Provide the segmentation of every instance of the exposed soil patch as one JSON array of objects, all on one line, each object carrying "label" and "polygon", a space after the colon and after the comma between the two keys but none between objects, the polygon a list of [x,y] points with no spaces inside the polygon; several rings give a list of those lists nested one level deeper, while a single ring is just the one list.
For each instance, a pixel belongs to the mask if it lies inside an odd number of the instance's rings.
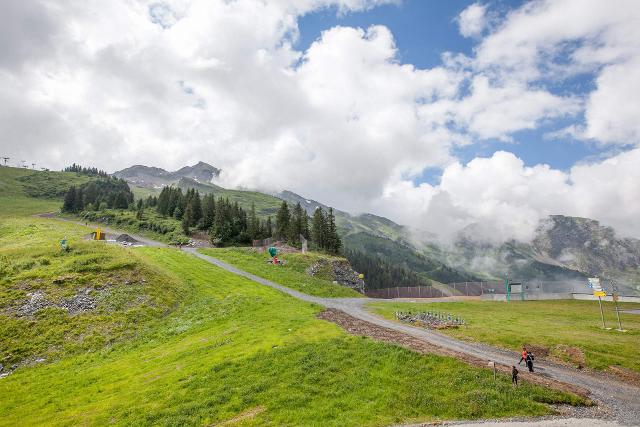
[{"label": "exposed soil patch", "polygon": [[258,406],[247,410],[239,414],[233,418],[219,424],[211,424],[213,425],[226,426],[230,425],[234,425],[253,418],[267,409],[263,406]]},{"label": "exposed soil patch", "polygon": [[586,365],[586,358],[583,351],[579,348],[565,345],[557,345],[554,349],[554,351],[559,358],[566,361],[575,366],[579,369],[583,369]]},{"label": "exposed soil patch", "polygon": [[611,366],[606,370],[619,379],[630,384],[640,387],[640,373],[633,371],[629,369],[617,366]]},{"label": "exposed soil patch", "polygon": [[548,356],[549,354],[549,349],[543,346],[532,344],[526,344],[523,346],[537,358],[543,358]]},{"label": "exposed soil patch", "polygon": [[[400,345],[423,354],[430,353],[445,356],[454,357],[470,365],[487,369],[487,360],[481,359],[465,354],[446,349],[420,340],[407,334],[387,328],[369,323],[351,316],[342,311],[334,309],[327,309],[319,314],[318,318],[332,322],[340,326],[350,334],[360,336],[366,336],[376,340]],[[589,391],[583,388],[565,383],[521,370],[519,378],[530,383],[544,386],[578,395],[588,399]],[[512,367],[496,363],[496,370],[502,373],[510,375]]]}]

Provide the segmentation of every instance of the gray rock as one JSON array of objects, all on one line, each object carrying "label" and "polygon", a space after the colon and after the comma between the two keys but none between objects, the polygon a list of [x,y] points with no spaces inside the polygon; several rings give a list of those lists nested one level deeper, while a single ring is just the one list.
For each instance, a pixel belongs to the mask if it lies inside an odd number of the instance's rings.
[{"label": "gray rock", "polygon": [[323,258],[318,261],[308,268],[306,273],[311,276],[315,276],[325,267],[330,263],[331,265],[333,283],[339,284],[343,286],[351,288],[364,294],[365,284],[364,280],[360,279],[358,274],[351,266],[347,260],[341,260],[339,259],[330,261]]}]

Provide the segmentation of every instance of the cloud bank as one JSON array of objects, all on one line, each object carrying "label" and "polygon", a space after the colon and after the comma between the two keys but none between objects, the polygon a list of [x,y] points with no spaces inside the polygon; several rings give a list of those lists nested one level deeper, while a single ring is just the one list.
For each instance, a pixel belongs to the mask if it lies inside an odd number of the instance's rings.
[{"label": "cloud bank", "polygon": [[[366,28],[336,27],[324,31],[306,51],[297,47],[300,16],[331,7],[344,14],[396,1],[368,0],[207,0],[78,2],[9,0],[4,7],[6,25],[0,26],[0,149],[10,155],[56,169],[75,161],[114,171],[138,162],[172,169],[203,159],[223,169],[222,184],[273,191],[286,188],[350,211],[372,211],[409,225],[446,234],[475,222],[494,238],[527,238],[540,217],[553,213],[594,217],[640,238],[640,225],[635,220],[640,212],[640,120],[640,11],[632,0],[605,4],[599,1],[532,1],[487,24],[491,5],[475,3],[462,11],[457,21],[461,35],[475,39],[473,56],[443,51],[441,66],[423,70],[400,60],[393,35],[385,25]],[[456,148],[494,139],[517,143],[517,132],[557,121],[572,123],[557,133],[616,149],[616,155],[560,171],[544,165],[527,166],[510,152],[500,152],[462,164],[453,154]],[[558,82],[591,75],[594,87],[581,91],[558,90]],[[426,168],[442,169],[440,184],[414,183]]]}]

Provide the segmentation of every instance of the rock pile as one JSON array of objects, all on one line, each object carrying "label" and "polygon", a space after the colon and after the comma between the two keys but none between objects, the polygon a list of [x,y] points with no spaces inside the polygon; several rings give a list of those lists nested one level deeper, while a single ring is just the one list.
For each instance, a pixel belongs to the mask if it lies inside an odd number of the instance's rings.
[{"label": "rock pile", "polygon": [[458,316],[455,315],[437,312],[421,312],[417,313],[405,312],[396,312],[396,318],[403,322],[412,324],[430,329],[436,329],[457,328],[465,325],[465,321]]},{"label": "rock pile", "polygon": [[123,243],[136,244],[140,242],[127,234],[121,234],[116,238],[116,242]]},{"label": "rock pile", "polygon": [[333,268],[333,272],[335,276],[335,281],[342,285],[353,289],[359,292],[363,293],[365,288],[365,283],[363,279],[360,279],[358,274],[351,266],[348,261],[344,260],[335,260],[331,262]]},{"label": "rock pile", "polygon": [[21,317],[26,316],[30,316],[43,309],[49,307],[60,308],[68,311],[71,315],[96,309],[97,305],[96,300],[90,294],[90,289],[81,289],[77,294],[70,298],[66,298],[56,302],[47,300],[43,292],[38,291],[28,294],[29,300],[16,309],[16,315]]},{"label": "rock pile", "polygon": [[315,276],[328,266],[330,263],[331,270],[331,274],[333,281],[343,286],[348,287],[357,291],[363,293],[365,288],[365,281],[359,278],[359,274],[355,271],[353,269],[347,260],[329,260],[322,258],[307,269],[307,273],[311,276]]}]

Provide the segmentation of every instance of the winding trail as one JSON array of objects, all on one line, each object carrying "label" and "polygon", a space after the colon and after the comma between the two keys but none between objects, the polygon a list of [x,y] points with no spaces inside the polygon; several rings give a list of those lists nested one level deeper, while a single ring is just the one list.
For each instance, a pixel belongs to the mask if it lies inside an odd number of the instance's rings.
[{"label": "winding trail", "polygon": [[[247,272],[213,257],[200,253],[194,248],[183,248],[184,251],[228,271],[253,281],[281,291],[298,299],[326,307],[340,310],[355,318],[383,327],[397,331],[449,350],[509,366],[519,359],[518,353],[500,349],[487,345],[465,342],[431,330],[421,329],[399,323],[379,317],[366,310],[364,306],[369,301],[394,301],[366,298],[325,298],[308,295],[275,283]],[[541,361],[536,364],[536,371],[540,375],[589,390],[593,399],[603,403],[610,408],[615,419],[622,425],[640,425],[640,388],[620,382],[602,375],[591,374],[568,367],[551,363],[547,361]]]},{"label": "winding trail", "polygon": [[[371,324],[397,331],[448,350],[508,366],[512,365],[521,357],[518,353],[482,344],[462,341],[431,330],[413,327],[379,317],[366,310],[365,304],[369,302],[394,301],[368,298],[329,298],[313,296],[294,290],[247,272],[213,257],[201,253],[195,248],[186,247],[183,251],[230,272],[266,286],[276,289],[298,299],[329,308],[340,310],[353,317]],[[618,425],[640,426],[640,388],[618,381],[603,374],[589,373],[547,361],[536,362],[536,374],[586,389],[591,393],[590,397],[608,407]],[[126,232],[135,239],[152,247],[168,247],[166,244]],[[583,425],[612,425],[609,421],[585,419]],[[50,214],[43,214],[39,216],[75,223],[84,226],[82,222],[56,217]],[[100,224],[103,231],[116,234],[125,233]],[[542,421],[524,425],[544,425]],[[549,425],[564,425],[555,423]]]}]

